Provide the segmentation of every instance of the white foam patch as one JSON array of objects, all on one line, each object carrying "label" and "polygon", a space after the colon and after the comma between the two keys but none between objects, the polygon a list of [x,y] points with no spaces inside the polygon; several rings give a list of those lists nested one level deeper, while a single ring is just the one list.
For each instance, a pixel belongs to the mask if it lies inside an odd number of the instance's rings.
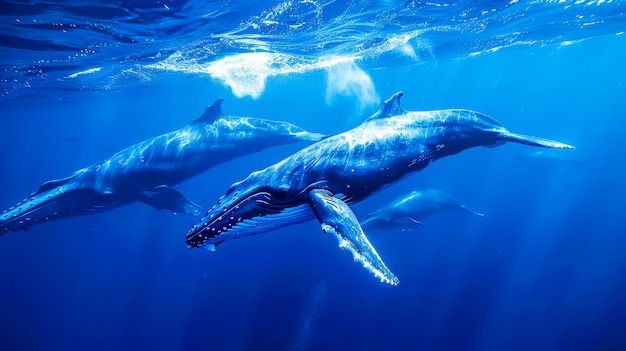
[{"label": "white foam patch", "polygon": [[311,71],[329,68],[347,62],[354,62],[358,57],[336,56],[328,56],[313,60],[286,54],[263,52],[244,53],[228,56],[218,60],[201,64],[192,59],[184,58],[181,52],[177,52],[161,62],[146,66],[147,68],[171,71],[177,71],[192,74],[207,74],[232,90],[233,94],[239,98],[249,96],[255,99],[261,96],[265,89],[267,79],[274,76],[305,73]]},{"label": "white foam patch", "polygon": [[425,30],[416,30],[400,34],[392,35],[386,38],[384,42],[380,45],[372,47],[365,56],[368,57],[374,57],[392,52],[400,53],[405,56],[416,62],[420,62],[420,56],[416,50],[417,48],[420,53],[425,53],[429,56],[434,56],[432,49],[432,44],[428,39],[421,37]]},{"label": "white foam patch", "polygon": [[266,80],[269,76],[276,75],[276,71],[273,72],[272,67],[277,58],[268,53],[245,53],[239,55],[231,56],[211,63],[206,66],[206,72],[214,78],[230,88],[235,96],[240,97],[249,96],[256,100],[262,94],[265,89]]},{"label": "white foam patch", "polygon": [[97,68],[93,68],[78,72],[71,74],[66,78],[75,78],[82,75],[90,74],[98,72],[103,68],[100,67],[95,67]]},{"label": "white foam patch", "polygon": [[331,104],[334,97],[338,95],[357,98],[359,105],[359,110],[362,111],[368,107],[380,104],[380,99],[377,94],[371,77],[364,71],[358,67],[354,61],[348,61],[334,65],[327,68],[327,78],[326,103]]},{"label": "white foam patch", "polygon": [[413,47],[410,42],[412,40],[421,34],[421,32],[415,31],[411,33],[407,33],[389,38],[385,44],[382,47],[383,52],[388,51],[396,50],[415,61],[418,61],[419,59]]}]

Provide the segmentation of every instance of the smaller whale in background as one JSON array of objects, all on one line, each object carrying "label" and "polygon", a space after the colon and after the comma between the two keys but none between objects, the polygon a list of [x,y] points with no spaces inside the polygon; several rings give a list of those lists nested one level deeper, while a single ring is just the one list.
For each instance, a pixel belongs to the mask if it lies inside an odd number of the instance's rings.
[{"label": "smaller whale in background", "polygon": [[198,215],[201,208],[171,187],[224,162],[271,147],[303,141],[317,141],[325,136],[318,133],[311,133],[291,123],[254,118],[225,115],[221,110],[222,98],[206,108],[204,114],[183,128],[140,142],[117,153],[102,163],[81,169],[64,179],[48,181],[29,197],[0,214],[0,235],[16,231],[25,231],[37,224],[53,220],[100,212],[138,201],[159,209],[167,209],[175,213]]},{"label": "smaller whale in background", "polygon": [[409,230],[414,230],[421,226],[423,218],[424,218],[439,212],[453,210],[461,210],[481,217],[485,215],[471,209],[446,192],[438,189],[425,188],[411,192],[394,200],[385,206],[370,214],[361,223],[364,232],[369,232],[384,231],[396,229]]}]

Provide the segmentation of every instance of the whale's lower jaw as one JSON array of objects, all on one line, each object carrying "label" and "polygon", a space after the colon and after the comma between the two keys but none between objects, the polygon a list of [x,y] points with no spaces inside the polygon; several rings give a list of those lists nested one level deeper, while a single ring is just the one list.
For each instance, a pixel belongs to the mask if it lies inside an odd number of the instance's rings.
[{"label": "whale's lower jaw", "polygon": [[225,216],[217,217],[215,222],[208,222],[202,218],[201,223],[193,227],[187,235],[187,244],[189,248],[198,247],[205,247],[211,251],[215,250],[218,245],[226,241],[269,232],[283,227],[305,222],[315,219],[314,215],[308,203],[292,207],[285,208],[275,212],[249,218],[246,218],[235,212],[227,212]]}]

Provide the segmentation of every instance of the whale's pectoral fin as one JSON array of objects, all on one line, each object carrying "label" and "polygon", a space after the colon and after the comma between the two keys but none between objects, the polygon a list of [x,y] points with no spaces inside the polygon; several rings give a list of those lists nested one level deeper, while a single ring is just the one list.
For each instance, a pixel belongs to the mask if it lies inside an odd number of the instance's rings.
[{"label": "whale's pectoral fin", "polygon": [[365,235],[355,215],[346,203],[339,199],[332,196],[332,193],[326,190],[315,189],[308,193],[309,202],[315,215],[322,225],[323,232],[332,233],[338,238],[340,249],[348,249],[352,254],[355,261],[362,263],[364,267],[372,273],[382,281],[392,285],[396,285],[400,282],[387,267],[378,254]]},{"label": "whale's pectoral fin", "polygon": [[174,189],[164,185],[162,185],[142,192],[142,196],[139,200],[159,210],[162,209],[167,209],[175,213],[182,213],[196,216],[200,214],[201,207],[184,197],[181,193]]}]

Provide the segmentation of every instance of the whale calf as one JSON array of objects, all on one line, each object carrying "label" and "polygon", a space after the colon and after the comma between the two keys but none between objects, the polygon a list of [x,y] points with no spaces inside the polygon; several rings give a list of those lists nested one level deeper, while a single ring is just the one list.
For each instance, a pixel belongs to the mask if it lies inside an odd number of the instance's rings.
[{"label": "whale calf", "polygon": [[305,141],[316,141],[325,136],[318,133],[311,133],[291,123],[246,117],[230,116],[223,113],[221,107],[223,99],[218,99],[204,111],[202,115],[183,128],[140,142],[117,153],[102,163],[81,169],[66,178],[48,181],[26,199],[0,214],[0,235],[16,231],[24,231],[39,223],[70,217],[104,211],[137,201],[147,204],[157,209],[166,209],[176,213],[200,215],[200,207],[171,187],[189,178],[205,171],[223,162],[273,146]]},{"label": "whale calf", "polygon": [[383,207],[370,214],[361,222],[361,226],[364,232],[370,232],[383,231],[395,229],[412,230],[421,226],[423,217],[424,218],[439,212],[449,210],[461,210],[479,216],[484,216],[484,214],[473,210],[468,207],[448,193],[442,190],[430,188],[422,188],[413,191],[392,201]]},{"label": "whale calf", "polygon": [[349,204],[361,201],[385,185],[395,182],[407,174],[421,170],[434,161],[476,146],[495,146],[510,142],[549,148],[574,148],[569,145],[555,141],[512,133],[495,120],[483,114],[468,110],[406,111],[400,105],[401,91],[384,102],[381,108],[356,128],[321,140],[262,170],[251,173],[247,178],[234,184],[187,234],[186,241],[189,247],[206,247],[211,250],[225,241],[268,231],[317,218],[324,232],[331,233],[337,237],[340,248],[350,250],[355,261],[361,262],[365,268],[382,281],[394,285],[399,282],[370,243]]}]

